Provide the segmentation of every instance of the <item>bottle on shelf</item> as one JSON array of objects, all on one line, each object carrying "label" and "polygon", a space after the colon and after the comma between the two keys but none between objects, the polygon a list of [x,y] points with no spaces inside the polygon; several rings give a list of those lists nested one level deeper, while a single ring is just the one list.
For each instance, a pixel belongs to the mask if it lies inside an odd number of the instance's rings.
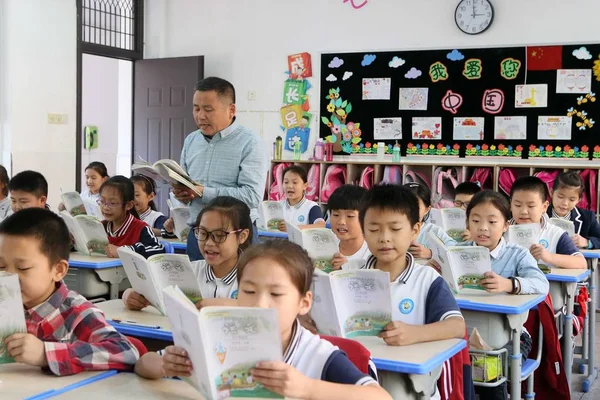
[{"label": "bottle on shelf", "polygon": [[294,156],[293,154],[294,160],[300,160],[301,158],[301,149],[302,143],[300,140],[294,143]]},{"label": "bottle on shelf", "polygon": [[282,152],[283,148],[282,137],[277,135],[275,143],[274,158],[276,160],[281,160],[282,158]]},{"label": "bottle on shelf", "polygon": [[394,146],[393,145],[392,162],[400,162],[401,160],[400,146],[396,140],[396,142]]},{"label": "bottle on shelf", "polygon": [[314,150],[314,159],[318,161],[323,161],[324,157],[324,143],[322,138],[318,138]]}]

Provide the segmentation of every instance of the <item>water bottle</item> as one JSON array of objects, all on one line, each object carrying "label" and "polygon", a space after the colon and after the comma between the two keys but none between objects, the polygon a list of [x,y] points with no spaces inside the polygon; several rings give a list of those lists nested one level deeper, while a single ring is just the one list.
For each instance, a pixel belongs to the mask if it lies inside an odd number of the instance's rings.
[{"label": "water bottle", "polygon": [[377,152],[377,160],[380,161],[384,161],[385,152],[386,150],[386,146],[384,142],[380,142],[378,143]]},{"label": "water bottle", "polygon": [[400,146],[397,141],[393,147],[392,162],[396,163],[400,162],[401,158],[400,149],[401,151]]},{"label": "water bottle", "polygon": [[301,158],[301,148],[302,144],[300,140],[296,142],[295,141],[294,148],[294,156],[293,154],[294,160],[300,160]]},{"label": "water bottle", "polygon": [[319,138],[316,143],[314,151],[314,159],[318,161],[323,161],[324,157],[324,144],[323,139]]},{"label": "water bottle", "polygon": [[277,160],[281,160],[282,158],[282,152],[283,148],[282,137],[277,135],[275,143],[274,159]]}]

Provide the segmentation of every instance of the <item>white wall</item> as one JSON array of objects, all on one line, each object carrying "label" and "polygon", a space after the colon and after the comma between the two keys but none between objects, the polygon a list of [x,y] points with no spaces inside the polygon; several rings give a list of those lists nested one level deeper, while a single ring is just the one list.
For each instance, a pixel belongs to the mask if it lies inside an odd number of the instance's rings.
[{"label": "white wall", "polygon": [[[600,13],[600,0],[495,0],[496,17],[493,25],[487,33],[473,37],[463,34],[456,28],[453,17],[458,0],[369,0],[367,5],[358,11],[342,0],[146,0],[145,58],[205,55],[205,76],[215,75],[230,80],[237,88],[239,117],[244,124],[261,133],[270,144],[279,132],[279,113],[288,54],[306,51],[312,53],[313,69],[311,107],[318,115],[319,67],[320,52],[443,48],[581,42],[600,42],[597,18]],[[257,101],[247,101],[248,90],[257,91]],[[317,121],[313,121],[313,133],[317,128]]]}]

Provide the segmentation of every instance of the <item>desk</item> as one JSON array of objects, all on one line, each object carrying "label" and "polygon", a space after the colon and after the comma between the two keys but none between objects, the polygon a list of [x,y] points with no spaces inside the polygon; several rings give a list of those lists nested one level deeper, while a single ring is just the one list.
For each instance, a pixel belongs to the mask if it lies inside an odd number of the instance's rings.
[{"label": "desk", "polygon": [[84,384],[88,382],[104,379],[116,373],[116,371],[108,371],[86,372],[75,375],[59,377],[52,374],[42,373],[40,368],[30,366],[23,364],[14,363],[8,364],[0,365],[0,397],[2,400],[25,399],[32,399],[44,398],[44,396],[66,387]]},{"label": "desk", "polygon": [[498,294],[492,295],[484,292],[479,294],[469,292],[468,294],[462,294],[456,295],[457,304],[461,310],[466,310],[480,312],[502,314],[506,316],[512,333],[512,352],[510,355],[510,362],[511,366],[510,375],[510,390],[511,398],[517,399],[521,399],[521,370],[522,356],[520,352],[520,336],[523,325],[527,318],[528,311],[536,306],[545,300],[546,294],[528,295],[520,295]]},{"label": "desk", "polygon": [[275,239],[278,238],[284,239],[288,239],[288,235],[286,232],[276,231],[268,231],[259,229],[258,232],[258,236],[261,238]]},{"label": "desk", "polygon": [[106,295],[106,285],[109,285],[109,293],[110,299],[117,299],[118,297],[120,284],[125,281],[127,277],[121,263],[120,259],[97,255],[91,256],[75,253],[71,253],[69,261],[70,270],[64,280],[68,287],[72,290],[76,291],[87,298],[92,298]]},{"label": "desk", "polygon": [[594,351],[596,330],[596,312],[598,304],[597,291],[596,293],[598,282],[598,260],[600,257],[600,250],[587,250],[582,252],[584,256],[590,264],[591,274],[589,281],[589,286],[590,306],[587,313],[588,317],[587,326],[584,330],[584,349],[586,340],[587,342],[588,376],[582,385],[583,392],[588,392],[598,375],[598,370],[595,366],[595,353]]},{"label": "desk", "polygon": [[[158,310],[151,306],[147,307],[141,311],[133,311],[126,309],[122,299],[118,299],[97,303],[94,305],[103,311],[108,322],[120,333],[141,338],[153,339],[172,342],[173,341],[171,327],[167,317],[162,315]],[[151,328],[137,325],[134,323],[154,326],[160,326],[162,329]],[[132,321],[133,323],[119,323],[112,320],[127,321]]]},{"label": "desk", "polygon": [[160,241],[164,241],[170,243],[173,247],[175,249],[176,253],[181,253],[185,254],[185,253],[187,249],[187,243],[182,242],[177,238],[168,239],[164,238],[159,238]]}]

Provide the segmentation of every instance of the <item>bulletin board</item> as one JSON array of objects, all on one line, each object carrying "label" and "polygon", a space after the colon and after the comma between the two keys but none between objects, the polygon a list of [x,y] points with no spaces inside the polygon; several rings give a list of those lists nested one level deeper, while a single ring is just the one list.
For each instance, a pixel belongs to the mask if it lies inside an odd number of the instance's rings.
[{"label": "bulletin board", "polygon": [[377,143],[383,142],[389,154],[397,141],[401,146],[403,155],[470,156],[500,156],[524,158],[541,157],[600,159],[600,99],[600,59],[600,44],[515,47],[496,48],[321,54],[321,100],[319,134],[326,141],[334,143],[334,150],[339,154],[363,154],[376,153]]}]

